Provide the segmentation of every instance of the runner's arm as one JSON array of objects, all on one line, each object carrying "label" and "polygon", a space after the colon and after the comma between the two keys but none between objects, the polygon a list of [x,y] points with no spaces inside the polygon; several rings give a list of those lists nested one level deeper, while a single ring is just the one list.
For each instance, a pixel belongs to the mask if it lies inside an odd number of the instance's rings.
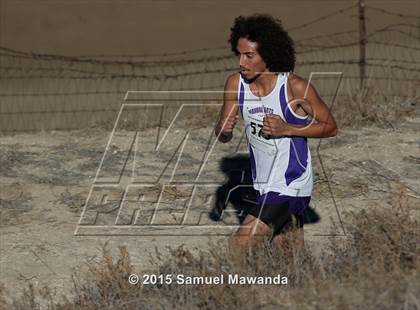
[{"label": "runner's arm", "polygon": [[337,126],[332,114],[331,114],[330,110],[320,97],[314,87],[307,81],[303,79],[296,79],[291,85],[293,92],[299,100],[298,99],[299,104],[304,111],[312,117],[314,121],[309,125],[304,126],[290,125],[289,136],[299,136],[320,138],[336,136],[337,132]]},{"label": "runner's arm", "polygon": [[264,133],[276,136],[296,136],[320,138],[336,136],[337,132],[337,127],[334,119],[328,108],[318,94],[313,86],[307,81],[296,76],[294,76],[289,80],[292,94],[291,98],[294,98],[288,103],[292,106],[298,105],[301,109],[311,116],[313,120],[310,124],[304,125],[297,125],[284,122],[279,115],[271,114],[267,114],[263,122],[263,131]]},{"label": "runner's arm", "polygon": [[237,73],[229,76],[225,83],[224,94],[224,102],[222,107],[220,111],[219,118],[216,125],[215,129],[215,133],[218,138],[219,142],[226,143],[232,139],[232,133],[235,126],[239,118],[238,114],[237,93],[238,86],[239,80],[239,73]]}]

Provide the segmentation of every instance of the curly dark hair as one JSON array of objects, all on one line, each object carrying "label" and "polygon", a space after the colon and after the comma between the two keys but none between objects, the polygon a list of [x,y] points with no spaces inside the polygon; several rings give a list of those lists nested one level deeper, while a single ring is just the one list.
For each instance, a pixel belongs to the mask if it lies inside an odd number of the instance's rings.
[{"label": "curly dark hair", "polygon": [[257,50],[271,72],[288,72],[293,71],[295,64],[295,51],[293,41],[288,34],[283,28],[280,21],[269,15],[265,14],[257,14],[246,17],[240,15],[235,19],[233,27],[230,29],[231,31],[229,42],[232,50],[236,55],[240,55],[237,49],[237,43],[240,38],[245,38],[253,42],[258,43]]}]

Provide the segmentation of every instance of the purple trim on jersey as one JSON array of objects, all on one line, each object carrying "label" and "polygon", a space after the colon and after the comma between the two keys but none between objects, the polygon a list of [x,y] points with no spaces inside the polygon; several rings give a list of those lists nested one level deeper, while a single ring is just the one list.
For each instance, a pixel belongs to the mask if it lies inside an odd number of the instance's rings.
[{"label": "purple trim on jersey", "polygon": [[251,171],[253,180],[255,180],[256,176],[256,169],[255,158],[253,153],[252,148],[253,147],[249,146],[250,157],[251,167]]},{"label": "purple trim on jersey", "polygon": [[287,123],[300,125],[304,125],[308,123],[306,117],[305,119],[299,118],[294,115],[293,114],[290,109],[285,95],[285,85],[287,84],[283,84],[280,90],[279,96],[280,104],[281,109],[283,113],[283,115]]},{"label": "purple trim on jersey", "polygon": [[[286,184],[289,185],[293,181],[299,178],[306,171],[308,156],[307,138],[303,137],[290,137],[290,142],[289,161],[288,166],[285,173]],[[286,84],[283,84],[280,90],[279,95],[280,106],[284,116],[287,123],[292,124],[298,124],[303,125],[307,123],[307,119],[302,119],[295,116],[291,112],[286,99],[285,92],[285,88]],[[292,142],[295,146],[293,148]]]},{"label": "purple trim on jersey", "polygon": [[[308,158],[307,138],[303,137],[291,137],[290,140],[289,161],[288,166],[285,173],[286,184],[289,185],[293,181],[297,179],[302,176],[302,175],[306,170]],[[299,156],[299,158],[296,157]]]},{"label": "purple trim on jersey", "polygon": [[282,111],[286,121],[287,123],[287,119],[285,115],[286,115],[287,103],[285,96],[285,87],[284,83],[281,87],[279,94],[279,98],[281,111]]},{"label": "purple trim on jersey", "polygon": [[308,208],[311,198],[310,196],[300,197],[295,197],[283,195],[279,193],[273,192],[268,192],[267,194],[261,195],[257,198],[257,202],[260,204],[266,203],[264,204],[288,204],[289,210],[292,214],[296,214],[298,215],[304,211],[307,206]]},{"label": "purple trim on jersey", "polygon": [[239,97],[239,103],[240,111],[243,118],[243,111],[244,95],[244,86],[242,82],[239,83],[241,83]]}]

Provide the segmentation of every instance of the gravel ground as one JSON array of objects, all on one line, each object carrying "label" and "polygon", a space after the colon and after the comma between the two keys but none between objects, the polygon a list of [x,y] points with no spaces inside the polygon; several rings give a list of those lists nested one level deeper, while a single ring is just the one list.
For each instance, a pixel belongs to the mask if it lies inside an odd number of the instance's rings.
[{"label": "gravel ground", "polygon": [[[171,130],[159,152],[154,152],[157,130],[152,128],[137,135],[137,157],[128,156],[135,134],[131,131],[119,131],[112,140],[101,169],[95,178],[110,135],[109,131],[97,129],[70,131],[57,131],[1,136],[0,168],[1,240],[1,279],[11,296],[15,296],[28,281],[40,285],[46,284],[56,288],[57,295],[69,292],[72,269],[99,255],[100,243],[109,242],[112,248],[122,244],[127,245],[135,265],[142,269],[147,269],[157,248],[164,251],[169,246],[185,245],[191,249],[205,249],[210,240],[226,242],[227,236],[208,236],[215,232],[230,232],[229,225],[236,225],[241,218],[237,203],[233,200],[229,204],[224,220],[220,222],[211,221],[208,216],[215,204],[218,189],[232,185],[235,180],[226,170],[226,166],[246,163],[246,146],[239,130],[231,144],[216,144],[197,178],[204,152],[212,142],[212,127],[198,127],[191,130],[176,172],[173,176],[174,163],[170,163],[166,172],[160,173],[186,133],[186,129]],[[321,220],[305,226],[306,244],[321,252],[323,240],[333,233],[339,238],[346,237],[341,225],[348,212],[379,205],[387,208],[402,194],[418,201],[420,194],[418,176],[420,143],[418,133],[420,121],[418,117],[409,117],[390,128],[369,127],[341,130],[337,137],[321,140],[310,140],[315,179],[315,184],[311,208]],[[208,185],[196,188],[194,201],[189,208],[189,217],[186,222],[199,220],[203,228],[188,226],[177,228],[169,226],[164,229],[145,227],[154,209],[149,200],[161,196],[161,203],[153,223],[173,225],[182,222],[192,187],[184,184],[164,185],[172,176],[174,181],[193,181],[204,182]],[[144,206],[138,213],[128,208],[119,213],[115,206],[123,187],[137,183],[127,195],[134,202],[141,200]],[[141,186],[146,179],[158,181],[155,186]],[[105,187],[103,182],[114,182],[113,191]],[[95,199],[104,189],[106,197],[98,196],[101,201],[95,204]],[[121,226],[114,225],[118,215]],[[134,162],[135,174],[130,175]]]}]

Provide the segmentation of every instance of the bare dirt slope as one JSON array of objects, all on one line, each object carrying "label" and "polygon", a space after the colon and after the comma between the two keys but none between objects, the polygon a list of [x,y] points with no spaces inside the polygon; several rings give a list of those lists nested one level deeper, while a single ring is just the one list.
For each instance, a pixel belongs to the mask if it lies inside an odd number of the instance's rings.
[{"label": "bare dirt slope", "polygon": [[[48,132],[0,137],[1,151],[0,155],[1,251],[1,280],[13,297],[17,294],[27,281],[56,288],[58,293],[67,293],[70,288],[70,277],[72,269],[95,257],[99,252],[100,242],[109,241],[113,250],[119,245],[127,245],[134,263],[140,270],[148,267],[155,247],[163,250],[168,246],[176,246],[184,244],[189,248],[205,249],[210,239],[225,242],[227,237],[185,236],[75,236],[74,233],[105,148],[110,132],[97,129],[63,132]],[[323,140],[318,150],[319,140],[311,139],[311,148],[315,177],[315,187],[312,206],[321,218],[319,222],[305,226],[307,244],[318,250],[324,239],[333,231],[341,238],[346,237],[340,223],[345,220],[347,212],[379,205],[385,209],[403,193],[417,201],[420,197],[418,174],[420,160],[418,131],[420,118],[411,116],[388,128],[369,127],[342,130],[337,137]],[[217,165],[222,156],[232,154],[232,146],[223,145],[214,154],[214,161],[209,163],[210,173],[221,185],[225,178]],[[206,143],[212,127],[206,127],[195,131],[198,148],[200,141]],[[191,152],[186,160],[193,164],[201,155]],[[153,139],[153,135],[145,131],[144,136]],[[211,203],[204,206],[206,212],[210,211]],[[150,163],[147,173],[156,168]]]}]

